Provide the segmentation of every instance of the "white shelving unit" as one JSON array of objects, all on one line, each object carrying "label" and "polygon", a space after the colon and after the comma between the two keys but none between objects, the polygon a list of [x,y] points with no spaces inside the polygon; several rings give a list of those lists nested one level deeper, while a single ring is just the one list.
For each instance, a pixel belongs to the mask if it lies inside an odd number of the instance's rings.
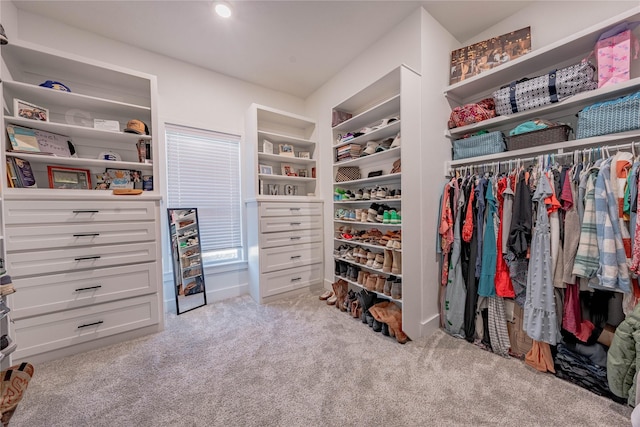
[{"label": "white shelving unit", "polygon": [[[116,196],[109,190],[95,190],[97,177],[103,175],[106,168],[138,172],[152,182],[159,174],[157,127],[156,99],[157,85],[155,76],[56,51],[21,41],[2,47],[2,96],[5,106],[2,117],[3,130],[12,125],[63,135],[73,146],[76,155],[68,157],[14,151],[5,131],[0,164],[6,177],[6,159],[17,158],[28,161],[35,177],[37,188],[17,188],[10,186],[6,178],[2,180],[3,205],[2,218],[6,249],[6,266],[17,292],[8,298],[13,321],[11,334],[18,346],[13,356],[15,360],[44,361],[162,330],[163,313],[160,223],[160,193],[157,187],[136,196]],[[90,189],[50,188],[48,165],[88,171],[91,181]],[[48,122],[17,117],[14,107],[15,98],[48,109]],[[150,135],[124,133],[127,122],[133,119],[141,120],[149,127]],[[119,131],[108,131],[94,128],[94,119],[118,121]],[[150,146],[151,159],[139,161],[137,144],[140,140]],[[46,80],[60,81],[72,90],[68,92],[39,86]],[[99,157],[105,151],[115,152],[122,158],[118,161],[109,161]]]},{"label": "white shelving unit", "polygon": [[[632,22],[640,19],[640,6],[627,12],[593,26],[541,49],[532,52],[489,71],[445,88],[444,94],[452,106],[460,105],[475,101],[491,95],[499,87],[526,76],[530,77],[577,62],[589,55],[601,33],[624,21]],[[576,129],[576,115],[582,108],[600,101],[618,98],[640,90],[640,63],[632,60],[631,79],[626,82],[577,94],[557,103],[510,115],[500,116],[474,124],[444,131],[445,136],[451,139],[457,139],[465,134],[482,130],[497,131],[507,131],[527,120],[538,118],[560,121],[567,123]],[[548,153],[559,153],[579,149],[620,144],[637,141],[640,136],[640,130],[554,143],[489,155],[446,162],[444,166],[446,176],[452,168],[469,164],[493,162]],[[635,33],[640,33],[636,28]]]},{"label": "white shelving unit", "polygon": [[[402,281],[402,297],[397,299],[383,293],[374,291],[380,298],[392,301],[403,309],[403,330],[412,338],[420,335],[421,292],[420,269],[408,264],[402,249],[392,249],[373,243],[341,238],[339,228],[349,227],[357,231],[377,229],[384,235],[388,231],[399,232],[402,236],[402,248],[419,248],[420,236],[410,234],[411,226],[401,212],[418,206],[405,202],[413,189],[406,177],[405,163],[411,168],[413,164],[409,159],[411,149],[420,143],[419,130],[420,102],[419,98],[420,76],[405,66],[400,66],[334,107],[334,111],[350,113],[352,117],[332,127],[333,189],[348,190],[355,194],[360,190],[382,188],[401,192],[401,197],[365,200],[339,199],[334,194],[334,250],[344,245],[354,248],[362,248],[373,253],[384,254],[385,249],[399,258],[400,273],[395,274],[335,255],[333,261],[342,262],[365,271],[387,277],[392,276]],[[373,203],[386,205],[401,214],[401,224],[392,224],[340,218],[339,211],[361,209],[368,210]],[[338,149],[351,144],[361,145],[364,150],[368,141],[382,141],[400,136],[400,146],[356,158],[338,159]],[[339,168],[344,166],[359,167],[361,179],[336,182],[336,176]],[[365,289],[364,285],[350,278],[335,274],[333,280],[344,279],[355,290]],[[341,136],[350,133],[359,133],[364,127],[371,131],[342,143]],[[402,166],[400,173],[390,173],[395,162],[400,162]],[[397,118],[387,124],[370,130],[375,125],[388,118]],[[382,175],[369,177],[370,172],[378,173]],[[408,214],[409,221],[416,221],[415,217]],[[418,198],[415,194],[415,204]]]},{"label": "white shelving unit", "polygon": [[[249,177],[247,185],[247,205],[249,257],[249,288],[252,296],[258,303],[264,303],[291,293],[305,290],[322,282],[323,261],[322,246],[322,202],[317,196],[317,165],[316,122],[310,118],[260,105],[254,104],[248,110],[246,118],[246,145],[248,153],[245,157]],[[280,146],[287,146],[293,157],[280,154]],[[284,165],[289,165],[297,176],[291,176],[284,173]],[[272,145],[272,152],[264,152],[265,140]]]}]

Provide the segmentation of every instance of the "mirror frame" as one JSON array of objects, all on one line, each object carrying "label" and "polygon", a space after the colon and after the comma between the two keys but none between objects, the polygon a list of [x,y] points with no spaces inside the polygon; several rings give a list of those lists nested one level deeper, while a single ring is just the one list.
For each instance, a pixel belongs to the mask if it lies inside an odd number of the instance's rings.
[{"label": "mirror frame", "polygon": [[[178,315],[195,309],[207,304],[206,294],[206,290],[202,260],[198,217],[197,208],[167,208],[167,214],[169,230],[169,236],[171,248],[172,266],[174,281],[174,289],[176,304],[176,311]],[[194,266],[200,266],[199,274],[193,275],[185,278],[183,272],[195,268],[192,265],[182,268],[183,251],[186,248],[192,248],[197,250],[197,253],[191,256],[198,255],[199,263]],[[197,239],[194,243],[180,247],[181,240],[186,242],[191,239],[183,239],[186,237],[192,238],[194,235]],[[184,288],[192,283],[196,283],[192,289],[197,290],[184,296]],[[194,222],[179,228],[181,220],[187,220],[192,214]],[[195,229],[195,233],[186,234],[178,234],[183,230],[188,233]],[[184,281],[190,279],[194,279],[194,281],[186,285]],[[186,297],[191,300],[189,304],[185,304]],[[193,298],[202,296],[202,300]],[[184,309],[180,310],[182,304]],[[182,212],[188,212],[186,215]]]}]

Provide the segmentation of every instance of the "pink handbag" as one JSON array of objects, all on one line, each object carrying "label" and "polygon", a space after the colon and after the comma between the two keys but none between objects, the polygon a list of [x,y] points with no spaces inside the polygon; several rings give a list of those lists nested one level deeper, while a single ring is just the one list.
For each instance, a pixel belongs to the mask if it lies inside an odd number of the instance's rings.
[{"label": "pink handbag", "polygon": [[618,83],[628,81],[630,77],[629,72],[632,53],[632,47],[635,52],[634,59],[638,58],[639,43],[637,39],[631,31],[632,25],[625,22],[602,34],[597,41],[595,48],[595,52],[597,61],[598,81],[598,87],[601,87]]}]

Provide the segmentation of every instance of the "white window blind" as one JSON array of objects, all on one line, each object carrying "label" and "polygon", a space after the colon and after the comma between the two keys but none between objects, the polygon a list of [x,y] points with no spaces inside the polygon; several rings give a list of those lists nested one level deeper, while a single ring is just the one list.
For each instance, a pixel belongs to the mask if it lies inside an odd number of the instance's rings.
[{"label": "white window blind", "polygon": [[166,133],[168,180],[167,208],[197,208],[203,260],[207,264],[226,262],[243,259],[241,223],[240,136],[175,125],[166,124]]}]

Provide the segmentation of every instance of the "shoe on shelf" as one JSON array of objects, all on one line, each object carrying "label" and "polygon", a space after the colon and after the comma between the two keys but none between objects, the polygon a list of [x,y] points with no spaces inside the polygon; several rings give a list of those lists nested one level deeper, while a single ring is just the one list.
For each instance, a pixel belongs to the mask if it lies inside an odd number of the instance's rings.
[{"label": "shoe on shelf", "polygon": [[384,257],[382,253],[377,253],[375,256],[375,258],[373,264],[372,263],[372,268],[377,269],[383,269]]},{"label": "shoe on shelf", "polygon": [[391,289],[393,284],[396,279],[396,277],[394,276],[388,276],[385,282],[383,290],[383,294],[389,296],[391,296]]},{"label": "shoe on shelf", "polygon": [[402,253],[398,251],[393,251],[393,257],[392,266],[391,270],[392,274],[402,274]]},{"label": "shoe on shelf", "polygon": [[398,214],[395,210],[391,210],[389,214],[389,224],[397,225],[400,224],[400,220]]},{"label": "shoe on shelf", "polygon": [[391,145],[390,144],[390,148],[394,148],[402,146],[401,145],[401,137],[400,132],[399,132],[394,139]]},{"label": "shoe on shelf", "polygon": [[402,297],[402,280],[398,278],[393,283],[391,287],[391,297],[395,299],[401,299]]},{"label": "shoe on shelf", "polygon": [[364,156],[374,154],[379,145],[379,141],[367,141],[365,149],[362,151],[361,156]]},{"label": "shoe on shelf", "polygon": [[393,164],[393,168],[391,169],[390,174],[399,173],[401,172],[401,159],[397,159]]},{"label": "shoe on shelf", "polygon": [[333,296],[334,295],[333,291],[329,290],[326,290],[324,293],[319,296],[319,299],[322,300],[326,300]]},{"label": "shoe on shelf", "polygon": [[385,249],[384,252],[384,256],[382,268],[383,272],[387,272],[387,273],[391,272],[393,260],[393,254],[392,250]]}]

